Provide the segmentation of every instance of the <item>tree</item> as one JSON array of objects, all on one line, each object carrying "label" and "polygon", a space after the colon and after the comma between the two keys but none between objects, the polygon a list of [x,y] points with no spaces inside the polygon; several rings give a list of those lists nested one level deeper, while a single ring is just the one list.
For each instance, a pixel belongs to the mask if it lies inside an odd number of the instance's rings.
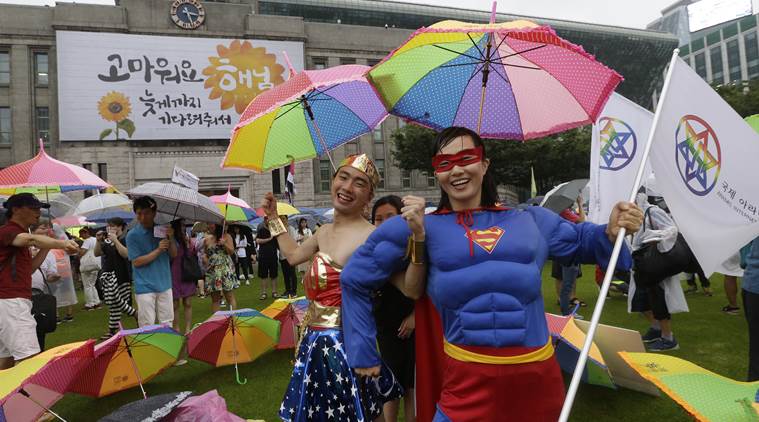
[{"label": "tree", "polygon": [[715,91],[742,117],[746,117],[755,114],[759,114],[759,80],[752,80],[750,81],[743,81],[714,87]]}]

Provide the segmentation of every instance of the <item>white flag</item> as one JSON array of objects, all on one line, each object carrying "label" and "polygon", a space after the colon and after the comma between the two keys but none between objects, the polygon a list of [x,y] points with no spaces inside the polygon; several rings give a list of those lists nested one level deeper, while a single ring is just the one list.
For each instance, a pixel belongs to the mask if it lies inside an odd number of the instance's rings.
[{"label": "white flag", "polygon": [[[598,224],[607,224],[613,206],[620,201],[627,201],[636,175],[653,120],[654,114],[615,92],[610,98],[593,127],[590,166],[590,191],[588,220]],[[643,181],[649,172],[648,168],[644,175]]]},{"label": "white flag", "polygon": [[175,165],[173,170],[172,177],[171,181],[193,190],[198,191],[199,187],[199,178],[193,174]]},{"label": "white flag", "polygon": [[649,160],[656,175],[657,187],[665,199],[680,230],[694,252],[706,274],[710,275],[728,258],[759,234],[759,184],[756,180],[756,161],[759,156],[759,135],[708,85],[683,60],[676,58],[668,90],[663,94],[661,112],[656,126]]}]

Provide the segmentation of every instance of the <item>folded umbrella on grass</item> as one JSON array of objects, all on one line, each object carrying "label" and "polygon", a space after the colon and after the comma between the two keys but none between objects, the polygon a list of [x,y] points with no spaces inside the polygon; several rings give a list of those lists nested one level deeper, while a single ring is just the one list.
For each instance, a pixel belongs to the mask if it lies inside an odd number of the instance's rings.
[{"label": "folded umbrella on grass", "polygon": [[21,362],[12,368],[0,371],[0,421],[17,422],[30,422],[37,421],[40,416],[47,412],[60,420],[64,420],[50,409],[67,391],[74,380],[80,378],[82,371],[92,360],[94,339],[82,342],[72,343],[52,348]]}]

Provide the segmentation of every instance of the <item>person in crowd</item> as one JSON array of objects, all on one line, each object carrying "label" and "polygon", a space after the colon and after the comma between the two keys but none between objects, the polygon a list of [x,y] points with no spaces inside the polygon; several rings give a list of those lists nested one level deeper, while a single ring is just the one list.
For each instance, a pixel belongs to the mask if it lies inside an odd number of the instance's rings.
[{"label": "person in crowd", "polygon": [[[552,260],[552,277],[554,278],[557,295],[559,299],[560,310],[562,315],[569,315],[576,306],[586,306],[585,302],[579,300],[576,296],[576,283],[577,279],[580,275],[580,264],[575,264],[563,265],[556,260]],[[583,207],[583,198],[579,196],[576,201],[578,208],[577,214],[569,207],[562,211],[559,215],[566,220],[572,223],[580,223],[585,221],[585,215]],[[576,314],[576,318],[582,319],[582,315]]]},{"label": "person in crowd", "polygon": [[[346,353],[350,365],[359,375],[376,376],[381,369],[376,343],[376,329],[371,310],[371,293],[386,283],[392,274],[407,267],[401,286],[407,296],[418,299],[425,290],[440,317],[443,326],[445,359],[435,420],[493,420],[494,415],[508,415],[508,420],[553,421],[558,419],[564,396],[564,384],[546,322],[541,291],[541,269],[549,256],[558,259],[561,264],[596,263],[607,266],[617,234],[621,227],[631,231],[638,231],[642,214],[635,204],[618,203],[613,210],[607,226],[586,223],[572,224],[543,207],[529,207],[525,210],[500,208],[496,188],[482,140],[478,134],[466,128],[452,127],[440,132],[435,139],[432,165],[441,188],[441,198],[437,212],[424,215],[424,201],[406,201],[401,216],[385,221],[351,257],[341,275]],[[632,263],[629,251],[623,247],[617,267],[626,268]],[[416,403],[427,407],[435,404]],[[404,259],[408,251],[410,262]]]},{"label": "person in crowd", "polygon": [[701,274],[690,273],[686,273],[686,281],[689,287],[683,292],[689,294],[698,292],[698,286],[696,282],[697,275],[702,288],[703,292],[705,296],[713,296],[713,293],[711,289],[711,285],[708,277],[701,277]]},{"label": "person in crowd", "polygon": [[740,311],[737,301],[738,285],[738,278],[744,276],[744,271],[741,267],[741,256],[739,251],[727,259],[716,272],[723,275],[723,284],[726,297],[728,304],[724,306],[721,310],[723,313],[731,315],[738,315]]},{"label": "person in crowd", "polygon": [[[301,217],[298,221],[298,228],[296,234],[295,239],[298,245],[302,245],[305,241],[313,235],[313,234],[308,226],[308,222],[305,218]],[[307,261],[297,266],[297,270],[301,275],[302,280],[307,270],[308,270],[309,264]]]},{"label": "person in crowd", "polygon": [[96,287],[97,275],[101,269],[100,260],[94,256],[94,249],[97,241],[87,227],[84,227],[79,230],[79,235],[82,240],[82,245],[79,253],[80,263],[80,270],[85,298],[84,310],[90,310],[98,309],[101,306]]},{"label": "person in crowd", "polygon": [[209,224],[207,234],[204,240],[205,262],[206,273],[205,278],[205,294],[211,294],[212,300],[212,312],[218,311],[222,305],[222,296],[225,298],[231,309],[237,309],[236,299],[233,290],[239,286],[239,282],[235,275],[232,257],[235,253],[232,237],[227,233],[223,233],[223,226],[216,224]]},{"label": "person in crowd", "polygon": [[[201,270],[202,275],[206,273],[205,260],[205,255],[204,242],[207,229],[206,223],[202,222],[195,222],[192,227],[191,232],[193,236],[192,242]],[[197,285],[198,297],[205,298],[205,285],[204,278],[197,281]]]},{"label": "person in crowd", "polygon": [[[376,292],[373,312],[377,328],[377,341],[382,358],[399,381],[404,390],[404,420],[408,422],[415,422],[415,392],[414,388],[415,364],[414,330],[415,326],[414,301],[408,298],[393,284],[387,283]],[[395,215],[400,215],[403,204],[400,197],[393,195],[389,195],[379,199],[374,203],[371,213],[371,222],[377,227]],[[400,399],[386,402],[384,406],[384,417],[386,422],[396,422],[398,418]]]},{"label": "person in crowd", "polygon": [[102,270],[99,276],[104,295],[104,300],[109,311],[108,324],[108,330],[100,339],[105,340],[118,332],[123,315],[137,318],[137,312],[132,305],[132,287],[126,243],[126,224],[121,217],[112,217],[107,222],[105,237],[96,244],[94,252],[96,257],[102,257]]},{"label": "person in crowd", "polygon": [[[672,283],[668,283],[668,279],[656,280],[646,280],[647,275],[643,274],[634,267],[632,275],[632,280],[635,285],[633,296],[629,297],[631,312],[640,312],[645,316],[650,325],[646,333],[642,335],[643,342],[648,344],[648,351],[669,351],[679,349],[679,344],[673,334],[670,309],[667,303],[665,290],[671,287]],[[659,252],[665,253],[671,250],[677,239],[678,229],[671,217],[661,207],[649,203],[646,194],[643,192],[638,194],[637,203],[646,215],[646,224],[633,236],[632,249],[637,250],[643,247],[646,243],[654,241]],[[678,282],[676,287],[681,289]]]},{"label": "person in crowd", "polygon": [[[196,258],[196,252],[190,240],[186,237],[183,219],[178,219],[170,223],[175,234],[174,239],[177,251],[177,255],[171,259],[172,286],[172,290],[174,317],[173,326],[174,330],[181,333],[188,333],[192,327],[192,298],[196,292],[196,288],[197,280],[190,279],[186,279],[183,273],[183,261],[186,256]],[[179,309],[181,304],[183,311],[184,321],[180,323]]]},{"label": "person in crowd", "polygon": [[128,232],[126,237],[128,257],[132,264],[139,326],[141,327],[157,323],[171,325],[174,319],[170,259],[177,255],[176,243],[173,239],[174,233],[170,226],[165,229],[166,237],[156,237],[156,233],[163,236],[163,230],[156,230],[155,218],[157,213],[157,204],[154,199],[148,196],[143,196],[134,200],[133,208],[138,224]]},{"label": "person in crowd", "polygon": [[349,156],[341,162],[334,177],[331,189],[331,197],[335,209],[334,222],[324,226],[314,235],[299,246],[277,214],[276,201],[272,193],[267,193],[261,205],[267,216],[270,235],[276,239],[291,265],[297,265],[313,258],[310,270],[306,274],[303,285],[310,304],[303,324],[306,329],[299,347],[292,375],[279,411],[280,419],[288,421],[304,421],[312,419],[315,415],[345,414],[353,416],[353,420],[371,421],[381,416],[384,402],[398,398],[402,392],[390,370],[384,366],[380,377],[373,380],[357,377],[348,367],[344,350],[341,324],[341,289],[340,276],[343,266],[354,251],[372,231],[373,227],[362,215],[364,208],[371,200],[379,179],[377,169],[369,157],[363,154]]},{"label": "person in crowd", "polygon": [[[56,298],[57,314],[57,324],[73,322],[74,318],[73,316],[75,306],[78,302],[73,276],[71,261],[72,256],[76,257],[79,254],[69,255],[63,250],[57,249],[52,249],[49,254],[54,256],[56,267],[56,272],[59,277],[58,281],[49,285],[52,293]],[[64,229],[60,225],[48,223],[48,235],[55,239],[64,240],[69,240]]]},{"label": "person in crowd", "polygon": [[[39,222],[41,208],[49,208],[49,204],[43,203],[30,193],[21,193],[10,196],[3,204],[6,211],[7,223],[0,227],[0,322],[0,370],[10,368],[15,364],[40,352],[40,347],[36,332],[36,322],[31,313],[32,273],[40,267],[51,249],[61,249],[70,254],[79,253],[79,246],[74,241],[54,239],[46,235],[32,234],[28,232],[30,226]],[[38,248],[38,254],[32,259],[30,247]]]},{"label": "person in crowd", "polygon": [[[32,273],[32,282],[33,296],[36,294],[52,294],[51,286],[60,280],[61,278],[57,272],[57,266],[55,256],[49,252],[38,269]],[[40,219],[39,224],[34,224],[29,227],[30,232],[36,235],[48,236],[55,239],[55,234],[53,233],[49,223],[47,220]],[[36,328],[36,332],[39,345],[41,351],[45,351],[45,343],[46,331],[38,324]],[[35,247],[31,247],[32,258],[36,257],[40,250]]]},{"label": "person in crowd", "polygon": [[258,246],[258,275],[261,280],[261,291],[260,300],[265,300],[267,297],[267,289],[270,289],[273,298],[277,298],[278,264],[277,253],[278,255],[278,246],[277,239],[272,236],[268,228],[269,219],[266,215],[263,222],[258,226],[256,236],[256,242]]},{"label": "person in crowd", "polygon": [[[288,263],[287,257],[284,251],[280,247],[279,252],[279,260],[283,276],[285,288],[283,295],[289,298],[297,296],[297,285],[298,281],[294,266]],[[280,218],[285,227],[288,229],[288,234],[295,240],[297,236],[297,232],[293,227],[289,225],[287,216],[282,215]]]},{"label": "person in crowd", "polygon": [[741,294],[744,308],[744,312],[748,327],[749,347],[748,356],[749,354],[747,382],[759,381],[759,237],[757,237],[745,247],[741,251],[741,265],[744,269]]},{"label": "person in crowd", "polygon": [[235,268],[237,276],[240,281],[244,281],[246,285],[250,285],[250,259],[247,251],[248,245],[248,239],[246,234],[242,233],[240,227],[234,224],[232,228],[234,235],[233,240],[237,259],[235,263]]}]

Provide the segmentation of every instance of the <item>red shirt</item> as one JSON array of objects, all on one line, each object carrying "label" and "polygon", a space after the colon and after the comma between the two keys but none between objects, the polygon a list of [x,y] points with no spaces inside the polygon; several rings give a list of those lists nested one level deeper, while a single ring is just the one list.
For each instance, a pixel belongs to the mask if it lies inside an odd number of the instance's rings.
[{"label": "red shirt", "polygon": [[[32,259],[30,251],[28,247],[14,247],[12,244],[17,235],[28,232],[15,222],[9,221],[6,225],[0,226],[0,268],[0,299],[24,298],[31,299],[31,289]],[[15,279],[12,275],[12,260],[15,253]]]}]

